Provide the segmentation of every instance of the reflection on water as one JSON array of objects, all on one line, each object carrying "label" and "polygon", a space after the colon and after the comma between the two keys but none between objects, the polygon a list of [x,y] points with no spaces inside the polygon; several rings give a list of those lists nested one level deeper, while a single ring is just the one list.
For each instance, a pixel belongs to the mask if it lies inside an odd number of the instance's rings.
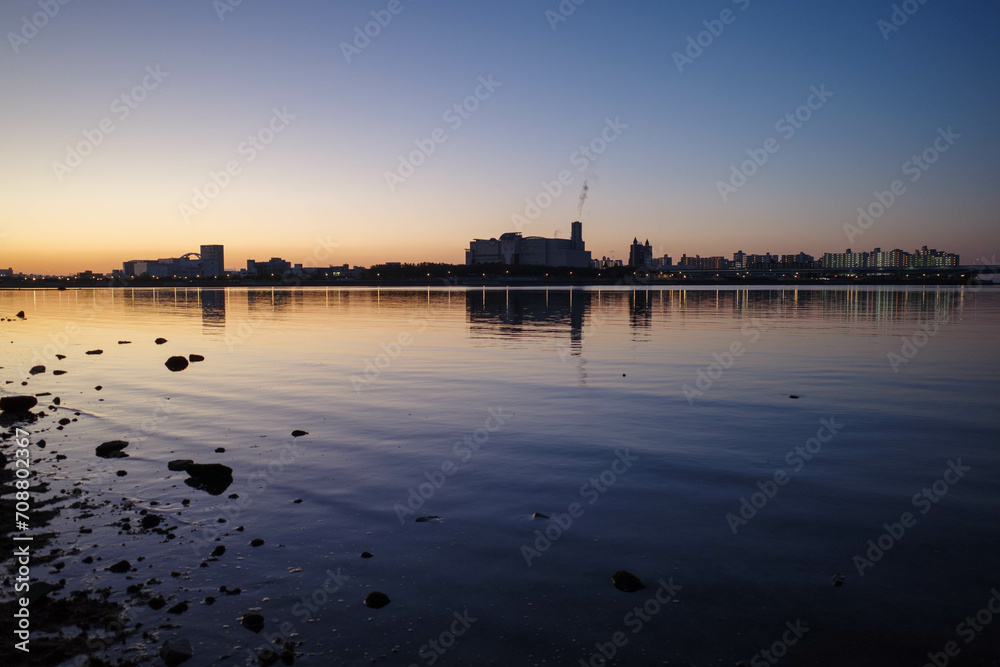
[{"label": "reflection on water", "polygon": [[[623,647],[619,665],[733,665],[772,645],[786,623],[801,618],[811,629],[787,664],[875,666],[917,663],[955,638],[954,624],[983,605],[995,585],[1000,466],[997,385],[1000,290],[959,288],[699,289],[196,289],[0,291],[0,315],[26,310],[28,320],[0,323],[7,342],[1,372],[14,384],[36,363],[50,368],[13,389],[63,397],[49,419],[45,455],[67,454],[50,473],[63,483],[103,490],[108,499],[128,498],[180,525],[175,541],[122,533],[113,520],[95,520],[93,535],[66,526],[79,550],[57,576],[120,588],[120,578],[80,559],[93,548],[108,562],[143,555],[143,578],[156,577],[163,595],[192,603],[178,623],[199,642],[191,667],[214,665],[223,653],[243,654],[252,637],[228,632],[248,609],[261,608],[271,633],[286,620],[320,664],[428,665],[418,653],[465,609],[480,619],[437,665],[599,664],[590,658],[652,590],[625,595],[609,583],[615,570],[628,568],[650,584],[672,577],[682,592]],[[851,560],[912,506],[911,499],[959,458],[972,469],[876,566],[860,577]],[[521,554],[549,524],[531,516],[564,512],[614,461],[623,448],[636,460],[530,567]],[[231,466],[238,499],[251,501],[223,525],[218,520],[235,500],[192,491],[167,463],[182,458]],[[791,479],[736,535],[725,518],[781,470]],[[440,523],[400,522],[393,506],[438,478],[444,462],[461,464],[414,512],[441,516]],[[292,611],[339,567],[351,579],[306,622]],[[798,471],[786,459],[832,417],[844,428]],[[481,431],[491,409],[510,416],[467,461],[456,458],[455,444]],[[95,442],[130,440],[130,456],[105,469],[95,465]],[[227,554],[205,567],[191,549],[217,530]],[[970,665],[984,664],[998,642],[985,633],[961,656]],[[205,355],[180,374],[163,368],[168,355]],[[394,601],[376,614],[360,602],[375,587]],[[164,620],[143,605],[137,613],[148,628]],[[56,419],[71,410],[78,420],[57,431]],[[221,584],[244,588],[240,596],[217,596]],[[914,335],[927,323],[942,323],[933,337]],[[895,370],[886,355],[906,352],[913,353]],[[687,386],[704,391],[688,402]]]}]

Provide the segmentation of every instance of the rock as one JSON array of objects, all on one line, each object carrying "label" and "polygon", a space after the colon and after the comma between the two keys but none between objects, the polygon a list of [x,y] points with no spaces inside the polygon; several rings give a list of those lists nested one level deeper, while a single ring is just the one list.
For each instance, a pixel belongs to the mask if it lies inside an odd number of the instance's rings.
[{"label": "rock", "polygon": [[798,399],[801,398],[797,395],[790,395],[789,398],[792,399]]},{"label": "rock", "polygon": [[67,371],[63,370],[54,370],[52,375],[59,376],[63,375],[67,373]]},{"label": "rock", "polygon": [[190,463],[184,469],[190,477],[185,482],[190,486],[207,492],[211,495],[220,495],[233,483],[232,468],[219,463],[206,464]]},{"label": "rock", "polygon": [[38,403],[37,398],[33,396],[5,396],[0,399],[0,411],[4,412],[19,413],[27,412]]},{"label": "rock", "polygon": [[256,548],[257,547],[261,546],[266,543],[263,539],[259,538],[255,538],[250,541],[249,545]]},{"label": "rock", "polygon": [[94,349],[96,350],[91,350],[86,352],[87,355],[99,355],[103,354],[103,350],[99,349]]},{"label": "rock", "polygon": [[437,515],[427,515],[416,518],[414,522],[431,522],[435,520],[441,518]]},{"label": "rock", "polygon": [[143,528],[148,530],[156,527],[164,520],[161,516],[153,514],[146,514],[142,519],[140,523]]},{"label": "rock", "polygon": [[374,609],[379,609],[384,607],[391,602],[390,598],[384,593],[379,591],[371,591],[366,597],[363,602],[367,606]]},{"label": "rock", "polygon": [[59,405],[61,404],[61,400],[60,397],[55,397],[52,399],[52,403],[55,405]]},{"label": "rock", "polygon": [[62,360],[66,358],[66,355],[61,354],[57,354],[55,355],[58,360]]},{"label": "rock", "polygon": [[166,606],[166,601],[162,596],[158,596],[149,600],[148,606],[155,611],[160,609]]},{"label": "rock", "polygon": [[170,371],[175,372],[181,371],[187,368],[189,364],[188,360],[182,356],[171,356],[165,363],[165,365]]},{"label": "rock", "polygon": [[17,317],[21,319],[26,319],[26,317],[24,311],[22,310],[17,313],[16,316]]},{"label": "rock", "polygon": [[68,425],[72,421],[68,418],[63,418],[58,421],[58,424],[63,425]]},{"label": "rock", "polygon": [[215,449],[215,453],[223,453],[226,451],[224,447],[218,447]]},{"label": "rock", "polygon": [[[100,385],[98,385],[93,388],[97,391],[100,391],[104,388]],[[101,400],[103,400],[102,398]]]},{"label": "rock", "polygon": [[103,458],[122,458],[130,456],[122,450],[130,444],[125,441],[116,440],[103,443],[96,448],[96,456]]},{"label": "rock", "polygon": [[845,581],[844,575],[840,574],[835,574],[832,578],[832,583],[834,587],[838,587],[842,586]]},{"label": "rock", "polygon": [[241,619],[241,624],[246,628],[253,632],[258,633],[262,630],[265,624],[265,619],[261,614],[253,613],[246,613]]},{"label": "rock", "polygon": [[194,464],[193,460],[183,459],[168,461],[168,469],[172,471],[185,471],[189,465]]},{"label": "rock", "polygon": [[131,568],[130,562],[126,560],[122,560],[106,568],[109,571],[113,573],[124,573],[128,572]]},{"label": "rock", "polygon": [[301,430],[295,430],[290,434],[294,437],[300,437],[308,434],[309,433]]},{"label": "rock", "polygon": [[631,593],[647,588],[640,579],[634,575],[624,570],[619,570],[613,575],[612,580],[615,587],[621,591]]},{"label": "rock", "polygon": [[213,550],[210,555],[213,557],[221,557],[226,551],[226,547],[222,545],[217,545]]},{"label": "rock", "polygon": [[167,609],[168,613],[176,614],[178,615],[184,613],[188,610],[189,606],[186,602],[183,601]]},{"label": "rock", "polygon": [[372,553],[365,551],[360,554],[360,558],[366,559],[374,557]]},{"label": "rock", "polygon": [[35,375],[46,372],[46,367],[43,365],[36,365],[29,370],[29,375]]},{"label": "rock", "polygon": [[161,337],[154,340],[155,344],[160,345],[167,343],[167,339]]},{"label": "rock", "polygon": [[188,660],[193,657],[194,653],[193,649],[189,641],[185,639],[170,639],[163,644],[160,651],[160,655],[168,667],[175,667]]},{"label": "rock", "polygon": [[535,512],[532,516],[533,519],[548,519],[550,518],[546,515],[539,512]]},{"label": "rock", "polygon": [[201,355],[197,354],[189,354],[188,358],[190,362],[201,362],[205,360],[205,357]]},{"label": "rock", "polygon": [[124,477],[128,474],[127,471],[123,470],[119,470],[116,472],[116,476],[120,477]]}]

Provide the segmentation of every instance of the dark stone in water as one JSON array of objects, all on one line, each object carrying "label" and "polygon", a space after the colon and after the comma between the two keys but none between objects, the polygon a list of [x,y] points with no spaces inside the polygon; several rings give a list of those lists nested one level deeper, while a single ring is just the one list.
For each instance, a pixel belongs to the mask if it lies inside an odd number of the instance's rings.
[{"label": "dark stone in water", "polygon": [[801,398],[797,395],[790,395],[789,398],[792,399],[798,399]]},{"label": "dark stone in water", "polygon": [[128,474],[127,471],[123,470],[118,470],[116,473],[117,476],[122,477],[126,476]]},{"label": "dark stone in water", "polygon": [[61,425],[66,425],[72,422],[69,418],[62,418],[57,422]]},{"label": "dark stone in water", "polygon": [[131,568],[130,562],[126,560],[122,560],[106,568],[109,571],[113,573],[124,573],[128,572]]},{"label": "dark stone in water", "polygon": [[155,344],[160,345],[167,343],[167,339],[161,337],[154,340]]},{"label": "dark stone in water", "polygon": [[189,465],[194,464],[193,460],[182,459],[180,460],[173,460],[168,463],[168,469],[172,471],[185,471]]},{"label": "dark stone in water", "polygon": [[181,614],[187,611],[189,607],[187,603],[183,601],[171,607],[167,611],[168,613],[177,614]]},{"label": "dark stone in water", "polygon": [[207,492],[211,495],[220,495],[233,483],[232,468],[219,463],[206,464],[191,463],[184,468],[190,477],[184,482],[190,486]]},{"label": "dark stone in water", "polygon": [[265,619],[261,614],[253,613],[247,613],[241,618],[241,623],[244,627],[253,632],[258,633],[262,630],[265,624]]},{"label": "dark stone in water", "polygon": [[66,355],[61,354],[57,354],[55,355],[58,360],[62,360],[66,358]]},{"label": "dark stone in water", "polygon": [[309,433],[301,430],[294,430],[291,435],[294,437],[300,437],[308,434]]},{"label": "dark stone in water", "polygon": [[367,551],[360,553],[360,557],[364,559],[372,558],[373,554]]},{"label": "dark stone in water", "polygon": [[205,360],[205,357],[201,355],[197,354],[189,354],[188,358],[190,362],[201,362]]},{"label": "dark stone in water", "polygon": [[0,411],[6,412],[19,413],[27,412],[38,403],[37,398],[33,396],[5,396],[0,399]]},{"label": "dark stone in water", "polygon": [[67,371],[63,370],[54,370],[52,375],[59,376],[63,375],[67,373]]},{"label": "dark stone in water", "polygon": [[226,552],[226,546],[220,545],[213,549],[210,555],[213,557],[220,557]]},{"label": "dark stone in water", "polygon": [[[100,385],[94,387],[96,391],[100,391],[104,388]],[[101,400],[103,400],[102,398]]]},{"label": "dark stone in water", "polygon": [[99,349],[95,349],[97,350],[91,350],[86,352],[87,355],[99,355],[103,354],[103,350]]},{"label": "dark stone in water", "polygon": [[838,587],[842,586],[845,581],[844,575],[840,574],[835,574],[832,578],[832,583],[834,587]]},{"label": "dark stone in water", "polygon": [[416,518],[414,522],[431,522],[435,520],[441,518],[437,515],[427,515]]},{"label": "dark stone in water", "polygon": [[184,639],[170,639],[163,644],[160,651],[160,656],[168,667],[175,667],[188,660],[193,657],[194,653],[192,646],[188,640]]},{"label": "dark stone in water", "polygon": [[187,368],[189,364],[188,360],[182,356],[171,356],[165,363],[165,365],[170,371],[175,372],[181,371]]},{"label": "dark stone in water", "polygon": [[255,538],[249,543],[251,547],[257,547],[261,546],[266,543],[263,539],[259,538]]},{"label": "dark stone in water", "polygon": [[118,341],[118,344],[121,345],[127,344],[131,344],[131,341]]},{"label": "dark stone in water", "polygon": [[544,514],[537,512],[535,512],[532,516],[533,519],[548,519],[551,518]]},{"label": "dark stone in water", "polygon": [[29,370],[29,375],[35,375],[46,372],[46,367],[43,365],[36,365]]},{"label": "dark stone in water", "polygon": [[369,607],[375,609],[383,608],[391,602],[390,598],[385,593],[378,591],[373,591],[368,594],[364,600],[364,604]]},{"label": "dark stone in water", "polygon": [[130,456],[122,451],[129,443],[125,441],[116,440],[103,443],[96,448],[96,456],[103,458],[122,458]]},{"label": "dark stone in water", "polygon": [[17,313],[16,316],[17,317],[21,319],[26,319],[24,311],[22,310]]},{"label": "dark stone in water", "polygon": [[215,449],[215,453],[223,453],[226,451],[224,447],[219,447]]},{"label": "dark stone in water", "polygon": [[624,570],[619,570],[613,575],[612,580],[615,587],[621,591],[631,593],[647,588],[640,579],[634,575]]},{"label": "dark stone in water", "polygon": [[161,516],[153,514],[147,514],[142,518],[141,523],[142,528],[147,529],[151,529],[157,527],[163,520]]}]

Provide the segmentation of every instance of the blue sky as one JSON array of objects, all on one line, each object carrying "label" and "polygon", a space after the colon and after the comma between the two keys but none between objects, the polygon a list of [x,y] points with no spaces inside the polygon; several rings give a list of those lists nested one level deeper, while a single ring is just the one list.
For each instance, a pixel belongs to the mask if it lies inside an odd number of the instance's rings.
[{"label": "blue sky", "polygon": [[[649,238],[658,254],[807,253],[928,245],[961,253],[966,264],[999,251],[997,175],[999,90],[998,3],[925,1],[892,33],[879,28],[893,13],[893,3],[852,0],[835,3],[772,1],[584,2],[558,23],[559,1],[519,0],[497,3],[401,0],[391,15],[389,0],[344,3],[247,0],[220,15],[218,1],[145,2],[68,0],[34,33],[23,23],[42,11],[38,1],[7,0],[0,9],[0,68],[5,98],[0,124],[5,156],[0,166],[0,264],[26,271],[110,270],[129,258],[173,256],[216,241],[226,244],[229,268],[272,254],[308,264],[320,242],[337,247],[328,262],[461,261],[469,239],[512,231],[517,218],[563,170],[571,171],[565,191],[520,227],[524,234],[568,236],[584,180],[591,189],[582,217],[587,246],[597,255],[626,256],[631,237]],[[896,180],[905,181],[905,192],[864,232],[849,239],[844,227]],[[959,135],[915,183],[903,170],[908,160],[933,146],[940,128]],[[771,137],[779,146],[734,193],[720,194],[720,185]],[[775,122],[800,108],[820,86],[833,93],[789,136],[776,130]],[[392,18],[348,63],[342,49],[372,18],[372,11]],[[586,168],[571,156],[600,135],[609,118],[621,131]],[[150,67],[166,73],[123,118],[117,98],[142,85]],[[277,108],[287,124],[251,159],[240,147],[269,126]],[[386,177],[419,146],[435,147],[402,182]],[[703,47],[679,72],[675,57],[700,35]],[[469,98],[474,103],[458,127],[443,114]],[[60,168],[82,141],[88,153],[69,171]],[[238,170],[216,192],[212,179],[235,161]],[[500,84],[485,95],[480,76]],[[94,134],[105,119],[114,131]]]}]

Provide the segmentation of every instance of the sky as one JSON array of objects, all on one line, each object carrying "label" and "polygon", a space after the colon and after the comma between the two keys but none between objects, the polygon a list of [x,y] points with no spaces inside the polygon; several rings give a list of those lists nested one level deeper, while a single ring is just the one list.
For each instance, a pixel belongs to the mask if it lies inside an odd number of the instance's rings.
[{"label": "sky", "polygon": [[181,256],[206,244],[225,244],[227,269],[275,256],[306,265],[369,265],[386,261],[462,263],[469,240],[513,232],[566,238],[578,218],[592,254],[627,260],[631,239],[650,240],[656,256],[786,253],[930,247],[959,253],[964,265],[993,260],[1000,249],[1000,40],[1000,3],[966,0],[802,2],[798,0],[510,0],[472,3],[453,0],[284,0],[5,0],[0,6],[0,267],[27,273],[109,271],[125,260]]}]

